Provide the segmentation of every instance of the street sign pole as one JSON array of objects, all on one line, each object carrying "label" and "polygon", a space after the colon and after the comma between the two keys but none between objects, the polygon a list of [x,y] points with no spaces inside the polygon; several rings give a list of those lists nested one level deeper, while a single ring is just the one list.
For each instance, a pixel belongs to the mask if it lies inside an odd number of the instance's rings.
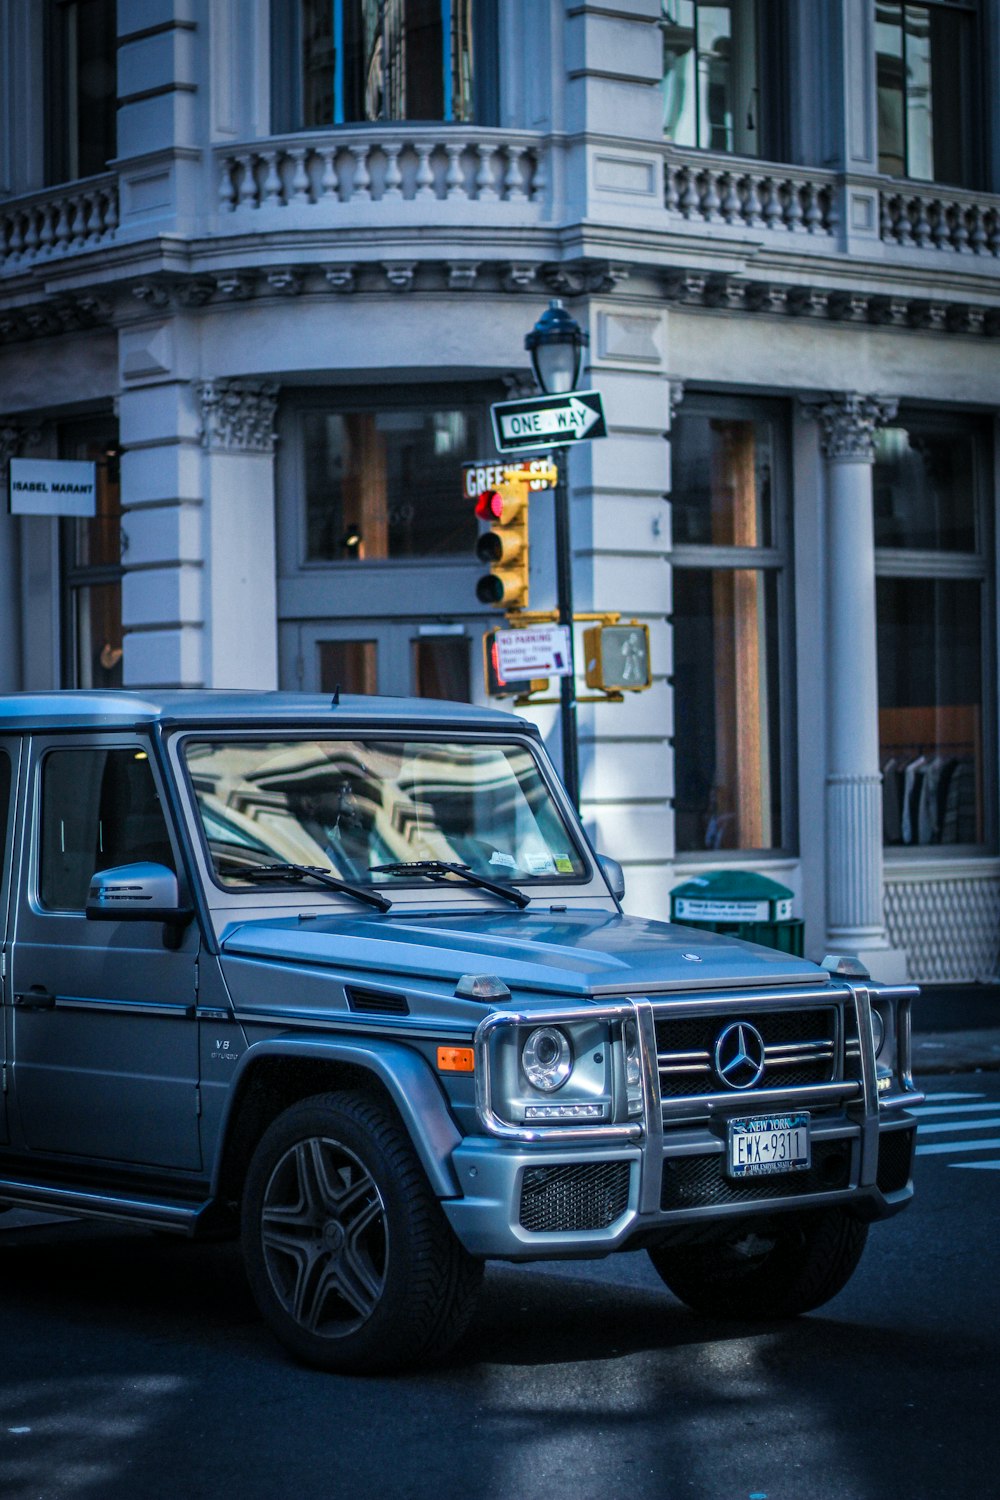
[{"label": "street sign pole", "polygon": [[[557,482],[554,490],[557,602],[560,623],[573,629],[572,564],[570,526],[567,455],[562,447],[553,453],[557,469]],[[564,786],[573,805],[578,811],[580,790],[575,672],[560,678],[561,736]]]}]

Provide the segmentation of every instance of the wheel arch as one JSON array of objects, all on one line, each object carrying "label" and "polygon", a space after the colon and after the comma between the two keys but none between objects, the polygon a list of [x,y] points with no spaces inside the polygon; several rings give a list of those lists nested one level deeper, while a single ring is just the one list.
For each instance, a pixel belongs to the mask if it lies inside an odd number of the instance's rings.
[{"label": "wheel arch", "polygon": [[378,1044],[304,1039],[277,1039],[254,1044],[243,1056],[238,1075],[234,1078],[220,1132],[220,1146],[213,1175],[213,1196],[223,1200],[238,1198],[247,1166],[258,1141],[271,1122],[289,1106],[312,1095],[343,1089],[367,1093],[390,1105],[410,1139],[436,1196],[457,1197],[460,1191],[450,1156],[462,1140],[440,1085],[424,1059],[413,1050],[397,1043]]}]

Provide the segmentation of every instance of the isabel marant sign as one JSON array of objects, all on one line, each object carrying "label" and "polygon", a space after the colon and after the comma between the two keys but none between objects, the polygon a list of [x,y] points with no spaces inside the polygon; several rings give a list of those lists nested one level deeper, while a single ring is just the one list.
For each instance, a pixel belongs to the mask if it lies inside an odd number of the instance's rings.
[{"label": "isabel marant sign", "polygon": [[73,461],[11,459],[9,466],[9,513],[23,515],[93,517],[96,513],[96,466],[93,462]]}]

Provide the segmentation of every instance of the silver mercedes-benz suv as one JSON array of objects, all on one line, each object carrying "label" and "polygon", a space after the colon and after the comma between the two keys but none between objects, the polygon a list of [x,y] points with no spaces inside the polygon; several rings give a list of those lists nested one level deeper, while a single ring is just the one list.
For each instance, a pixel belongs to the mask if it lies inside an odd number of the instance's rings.
[{"label": "silver mercedes-benz suv", "polygon": [[623,915],[621,867],[594,853],[531,725],[501,712],[434,702],[262,694],[94,692],[0,697],[0,936],[4,1025],[0,1034],[0,1203],[111,1219],[189,1235],[239,1235],[252,1289],[268,1326],[296,1356],[325,1369],[378,1371],[446,1350],[467,1325],[484,1260],[584,1257],[643,1246],[666,1285],[693,1308],[718,1316],[777,1318],[803,1313],[833,1297],[857,1267],[869,1225],[909,1202],[915,1130],[909,1051],[911,988],[879,986],[848,956],[821,966],[722,936]]}]

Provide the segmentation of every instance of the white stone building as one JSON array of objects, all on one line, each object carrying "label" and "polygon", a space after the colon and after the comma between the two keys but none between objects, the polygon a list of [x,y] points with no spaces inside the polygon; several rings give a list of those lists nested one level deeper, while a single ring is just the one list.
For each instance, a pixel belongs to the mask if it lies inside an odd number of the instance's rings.
[{"label": "white stone building", "polygon": [[[666,916],[672,885],[715,867],[760,869],[793,887],[811,956],[833,947],[864,950],[877,974],[953,982],[997,975],[1000,922],[997,770],[996,417],[1000,396],[1000,4],[986,0],[357,0],[0,0],[0,467],[11,457],[96,458],[101,489],[96,520],[0,514],[0,685],[240,686],[410,692],[482,699],[481,638],[496,616],[475,602],[474,522],[461,490],[460,463],[493,455],[488,404],[529,382],[523,336],[557,294],[591,336],[584,383],[602,391],[611,436],[573,450],[570,472],[575,607],[623,610],[651,625],[656,683],[624,704],[580,706],[582,810],[599,846],[625,865],[631,910]],[[553,603],[551,500],[532,500],[532,607]],[[554,709],[533,710],[559,755]]]}]

